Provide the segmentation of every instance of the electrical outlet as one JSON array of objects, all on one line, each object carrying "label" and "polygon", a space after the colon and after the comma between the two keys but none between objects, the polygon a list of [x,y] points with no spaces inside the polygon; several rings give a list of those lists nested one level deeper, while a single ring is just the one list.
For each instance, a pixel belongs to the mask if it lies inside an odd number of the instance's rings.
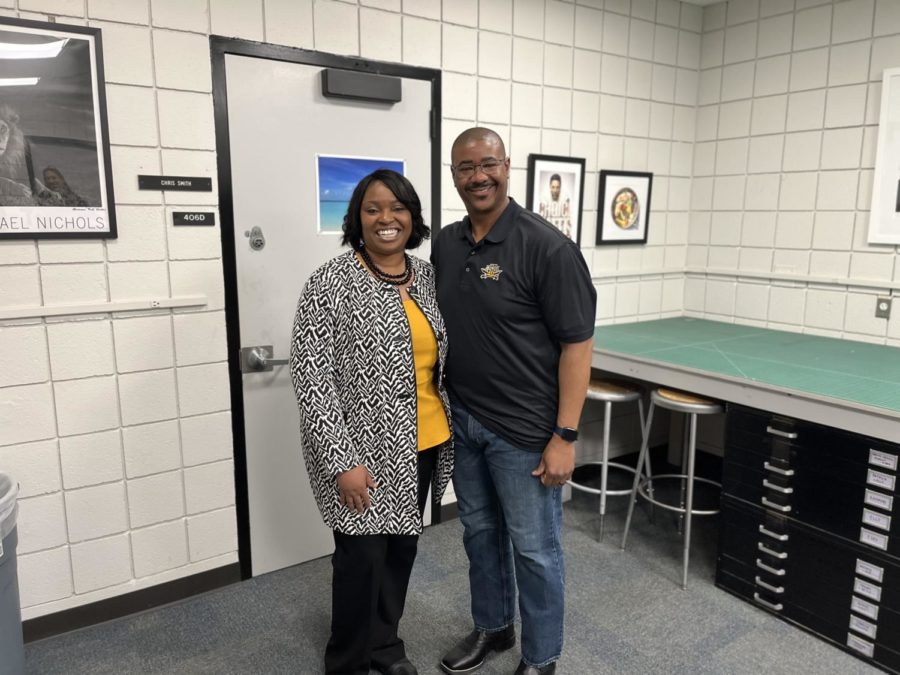
[{"label": "electrical outlet", "polygon": [[880,318],[889,319],[892,301],[890,297],[878,297],[876,303],[876,309],[875,314],[876,318]]},{"label": "electrical outlet", "polygon": [[150,307],[152,308],[156,308],[160,307],[160,301],[158,300],[151,300],[150,303]]}]

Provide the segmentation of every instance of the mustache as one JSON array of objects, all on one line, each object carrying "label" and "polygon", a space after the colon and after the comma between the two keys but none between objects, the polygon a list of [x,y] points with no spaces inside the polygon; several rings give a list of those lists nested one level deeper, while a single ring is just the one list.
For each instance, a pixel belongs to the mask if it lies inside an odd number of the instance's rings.
[{"label": "mustache", "polygon": [[472,183],[466,186],[466,190],[469,191],[492,186],[496,184],[496,182],[492,180],[488,179],[476,183]]}]

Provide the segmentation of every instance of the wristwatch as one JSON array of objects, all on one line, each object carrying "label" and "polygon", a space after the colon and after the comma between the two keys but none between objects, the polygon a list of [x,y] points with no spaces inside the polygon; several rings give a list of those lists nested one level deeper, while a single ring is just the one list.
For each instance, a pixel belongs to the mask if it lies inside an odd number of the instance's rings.
[{"label": "wristwatch", "polygon": [[561,437],[564,441],[569,442],[575,442],[578,438],[578,430],[574,428],[568,427],[562,427],[556,426],[554,429],[554,433]]}]

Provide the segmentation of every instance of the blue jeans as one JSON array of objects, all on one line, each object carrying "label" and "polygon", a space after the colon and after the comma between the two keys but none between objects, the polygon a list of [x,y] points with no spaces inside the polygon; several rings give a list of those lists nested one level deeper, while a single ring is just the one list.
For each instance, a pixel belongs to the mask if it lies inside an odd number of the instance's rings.
[{"label": "blue jeans", "polygon": [[472,612],[475,628],[489,632],[501,630],[514,623],[516,590],[518,584],[522,656],[527,665],[542,666],[559,659],[563,644],[565,570],[561,542],[561,487],[544,487],[531,473],[540,464],[541,454],[516,447],[483,426],[454,400],[452,410],[454,427],[455,459],[453,482],[464,532],[464,546],[470,562],[469,574]]}]

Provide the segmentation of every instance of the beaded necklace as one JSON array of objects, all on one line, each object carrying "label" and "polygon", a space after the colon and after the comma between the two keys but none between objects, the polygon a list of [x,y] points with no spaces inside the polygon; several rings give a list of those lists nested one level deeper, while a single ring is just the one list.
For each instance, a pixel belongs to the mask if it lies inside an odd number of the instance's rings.
[{"label": "beaded necklace", "polygon": [[358,250],[365,263],[378,279],[386,283],[396,286],[402,286],[406,284],[410,281],[412,274],[412,267],[410,263],[409,255],[404,254],[405,269],[403,273],[395,275],[387,273],[380,269],[373,261],[365,247],[361,246]]}]

